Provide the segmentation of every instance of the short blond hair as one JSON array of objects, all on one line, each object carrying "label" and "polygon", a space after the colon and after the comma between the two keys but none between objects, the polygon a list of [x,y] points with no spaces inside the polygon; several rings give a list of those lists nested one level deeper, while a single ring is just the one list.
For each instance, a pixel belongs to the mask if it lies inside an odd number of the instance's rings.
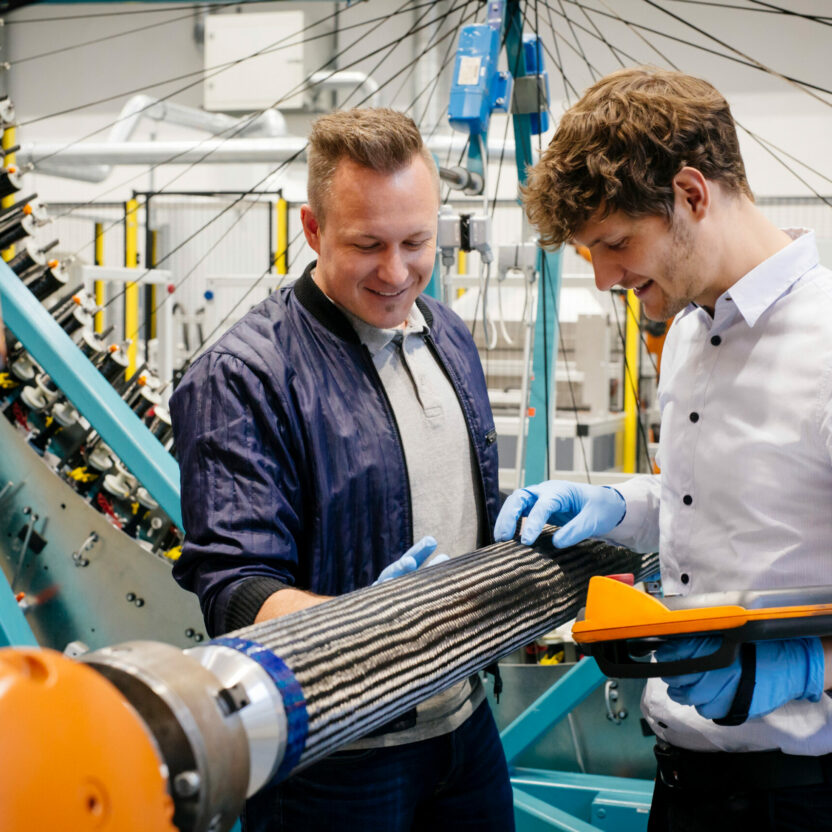
[{"label": "short blond hair", "polygon": [[320,117],[314,121],[309,138],[307,199],[320,224],[324,220],[326,200],[338,163],[345,157],[364,167],[383,173],[394,173],[411,164],[415,156],[421,156],[435,180],[438,193],[439,179],[436,164],[413,120],[402,113],[388,108],[365,108],[334,112]]},{"label": "short blond hair", "polygon": [[554,247],[571,240],[588,219],[600,211],[599,219],[619,210],[630,216],[663,216],[670,222],[674,205],[672,179],[685,165],[698,169],[706,179],[718,182],[730,192],[753,197],[747,181],[734,122],[727,101],[710,83],[690,75],[648,67],[624,68],[599,80],[562,117],[550,144],[530,171],[522,196],[528,219],[539,230],[543,246]]}]

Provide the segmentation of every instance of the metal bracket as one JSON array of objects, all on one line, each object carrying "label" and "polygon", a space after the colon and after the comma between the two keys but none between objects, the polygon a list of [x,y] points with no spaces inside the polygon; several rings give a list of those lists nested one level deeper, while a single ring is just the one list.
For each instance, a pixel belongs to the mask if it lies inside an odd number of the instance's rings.
[{"label": "metal bracket", "polygon": [[545,76],[541,75],[528,75],[515,78],[513,88],[510,110],[511,114],[535,114],[546,111],[549,106],[548,93]]},{"label": "metal bracket", "polygon": [[91,563],[84,553],[92,549],[94,545],[98,542],[99,538],[98,534],[94,531],[92,531],[76,552],[73,552],[71,556],[73,562],[76,567],[85,567]]},{"label": "metal bracket", "polygon": [[35,525],[38,521],[38,515],[33,512],[31,506],[27,506],[23,509],[23,513],[29,517],[29,521],[26,525],[26,532],[23,538],[23,544],[20,549],[20,556],[17,560],[17,565],[12,576],[11,586],[13,591],[23,567],[23,562],[26,558],[26,554],[29,550],[29,542],[32,538],[32,533],[35,529]]},{"label": "metal bracket", "polygon": [[628,714],[627,710],[618,706],[619,695],[618,688],[618,681],[610,679],[606,682],[604,692],[607,715],[607,719],[617,725],[620,725],[623,720],[627,718]]}]

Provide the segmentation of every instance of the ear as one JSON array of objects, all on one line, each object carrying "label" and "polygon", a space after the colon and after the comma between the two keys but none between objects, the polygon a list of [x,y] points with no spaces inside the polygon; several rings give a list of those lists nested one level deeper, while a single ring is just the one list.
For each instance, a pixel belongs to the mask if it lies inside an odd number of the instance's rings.
[{"label": "ear", "polygon": [[707,213],[711,203],[711,191],[708,181],[698,169],[686,166],[681,169],[672,180],[675,197],[675,212],[681,211],[687,213],[695,220],[701,220]]},{"label": "ear", "polygon": [[301,208],[300,214],[303,231],[308,244],[319,255],[321,246],[320,237],[321,229],[320,224],[310,205],[304,204]]}]

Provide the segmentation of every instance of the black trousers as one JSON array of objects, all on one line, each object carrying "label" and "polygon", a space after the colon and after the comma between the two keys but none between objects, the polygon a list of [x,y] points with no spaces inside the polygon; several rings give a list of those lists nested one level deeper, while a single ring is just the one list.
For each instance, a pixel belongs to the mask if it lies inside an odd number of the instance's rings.
[{"label": "black trousers", "polygon": [[740,753],[736,754],[692,752],[658,744],[656,750],[658,769],[647,832],[741,832],[745,830],[756,832],[832,832],[832,759],[828,757],[798,757],[775,752]]}]

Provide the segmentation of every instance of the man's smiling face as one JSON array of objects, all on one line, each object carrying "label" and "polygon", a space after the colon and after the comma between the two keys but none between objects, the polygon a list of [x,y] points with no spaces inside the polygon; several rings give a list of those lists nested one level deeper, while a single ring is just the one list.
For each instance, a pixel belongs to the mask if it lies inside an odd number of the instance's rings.
[{"label": "man's smiling face", "polygon": [[326,197],[325,215],[320,223],[309,206],[304,206],[301,216],[307,240],[318,256],[314,280],[331,299],[367,323],[380,328],[397,327],[404,322],[416,298],[429,282],[434,266],[439,198],[435,179],[422,158],[416,154],[409,165],[393,173],[381,173],[362,166],[347,158],[339,162]]},{"label": "man's smiling face", "polygon": [[671,222],[660,216],[632,217],[617,210],[602,220],[597,213],[579,229],[573,240],[590,249],[597,288],[605,291],[617,286],[624,289],[632,289],[640,301],[645,315],[652,320],[668,320],[692,302],[712,307],[714,300],[708,272],[695,252],[694,230],[684,217],[675,216]]}]

